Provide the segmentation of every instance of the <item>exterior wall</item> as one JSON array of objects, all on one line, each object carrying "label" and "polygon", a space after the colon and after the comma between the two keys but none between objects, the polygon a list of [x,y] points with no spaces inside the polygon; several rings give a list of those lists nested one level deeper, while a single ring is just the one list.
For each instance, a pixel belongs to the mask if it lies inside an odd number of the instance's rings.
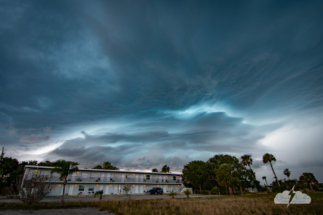
[{"label": "exterior wall", "polygon": [[[94,184],[67,184],[65,187],[65,194],[72,195],[77,195],[81,192],[83,193],[80,195],[94,195],[95,192],[101,190],[105,191],[104,192],[104,194],[112,194],[110,193],[106,193],[110,191],[108,189],[106,192],[106,187],[110,188],[110,186],[108,185],[98,185],[98,186]],[[63,184],[53,184],[53,188],[49,194],[46,196],[58,196],[62,195],[63,189]],[[89,191],[90,186],[91,186],[95,189],[93,191]],[[80,190],[80,186],[82,186],[84,187],[84,191]]]},{"label": "exterior wall", "polygon": [[[94,195],[95,191],[103,190],[103,195],[119,194],[119,190],[121,190],[121,193],[125,193],[123,191],[124,184],[99,184],[101,185],[93,184],[67,184],[65,187],[65,194],[71,195],[75,196],[82,192],[81,196],[88,195]],[[151,185],[129,184],[130,186],[130,194],[142,194],[147,191],[153,188],[154,187],[159,187],[163,188],[164,192],[164,193],[168,193],[172,190],[177,191],[175,192],[180,192],[179,187],[178,185]],[[53,184],[53,188],[49,194],[46,196],[58,196],[62,195],[63,188],[63,184]],[[89,191],[90,186],[94,188],[93,191]],[[80,190],[80,186],[84,186],[84,190]]]},{"label": "exterior wall", "polygon": [[65,193],[69,194],[67,195],[72,195],[73,194],[74,186],[71,184],[67,185],[65,187]]},{"label": "exterior wall", "polygon": [[[125,184],[129,184],[131,189],[130,194],[141,194],[146,192],[154,187],[159,187],[163,188],[165,194],[173,190],[179,192],[179,185],[181,180],[181,176],[175,174],[175,181],[172,174],[166,174],[154,173],[154,174],[138,172],[118,172],[96,171],[80,169],[79,171],[68,176],[67,184],[65,187],[65,194],[76,196],[82,191],[82,195],[94,195],[95,191],[103,190],[104,195],[118,194],[120,189],[123,194],[123,188]],[[60,175],[56,173],[51,174],[51,169],[45,169],[51,167],[44,167],[32,166],[26,168],[24,177],[27,179],[31,177],[35,174],[45,175],[51,177],[50,180],[53,186],[53,188],[47,196],[60,196],[63,192],[63,180],[60,180]],[[80,190],[80,186],[84,186],[84,190]],[[89,191],[89,187],[93,187],[93,191]]]},{"label": "exterior wall", "polygon": [[145,191],[147,192],[148,191],[154,187],[154,185],[147,185],[144,187],[146,187]]},{"label": "exterior wall", "polygon": [[111,194],[118,194],[119,186],[120,185],[114,184],[111,186]]},{"label": "exterior wall", "polygon": [[138,185],[138,189],[139,193],[143,193],[143,187],[144,189],[143,185]]},{"label": "exterior wall", "polygon": [[47,195],[50,196],[60,196],[61,195],[62,187],[62,186],[57,185],[59,184],[55,184],[52,186],[53,188],[49,194]]}]

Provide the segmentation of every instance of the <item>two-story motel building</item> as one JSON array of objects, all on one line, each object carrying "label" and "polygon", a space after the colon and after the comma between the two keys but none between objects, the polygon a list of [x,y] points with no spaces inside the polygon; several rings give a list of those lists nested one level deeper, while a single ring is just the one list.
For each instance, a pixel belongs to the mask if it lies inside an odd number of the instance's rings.
[{"label": "two-story motel building", "polygon": [[[71,196],[82,195],[93,195],[96,191],[103,190],[104,195],[110,195],[117,194],[121,191],[122,193],[124,185],[130,185],[131,189],[130,193],[135,194],[142,194],[154,187],[159,187],[163,188],[165,194],[173,190],[179,193],[184,187],[182,184],[182,174],[152,172],[130,171],[115,170],[93,169],[79,169],[78,171],[68,176],[65,189],[65,193]],[[56,173],[50,174],[52,167],[26,165],[24,177],[26,180],[34,174],[44,175],[49,177],[52,185],[52,191],[46,195],[49,196],[59,196],[63,194],[63,180],[60,180],[60,175]]]}]

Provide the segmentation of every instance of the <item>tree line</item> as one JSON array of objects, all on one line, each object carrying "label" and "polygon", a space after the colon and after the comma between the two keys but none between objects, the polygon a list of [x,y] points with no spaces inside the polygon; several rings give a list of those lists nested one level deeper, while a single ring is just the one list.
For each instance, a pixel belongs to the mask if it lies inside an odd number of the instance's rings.
[{"label": "tree line", "polygon": [[[288,180],[279,180],[277,177],[273,167],[273,163],[277,159],[271,154],[266,153],[263,157],[263,163],[270,164],[275,180],[272,184],[268,185],[266,176],[261,177],[266,182],[266,186],[261,186],[259,181],[256,179],[256,175],[251,166],[253,162],[251,155],[243,155],[240,160],[234,156],[220,154],[216,155],[205,162],[198,160],[192,161],[184,166],[183,173],[183,181],[184,185],[199,191],[205,190],[216,193],[228,191],[231,195],[239,190],[242,194],[247,188],[255,188],[259,191],[266,191],[269,187],[273,191],[281,191],[292,188],[296,184],[295,190],[318,190],[322,189],[322,184],[319,184],[313,173],[304,173],[300,176],[299,180],[295,179],[290,179],[291,171],[285,168],[284,173],[288,178]],[[67,176],[77,171],[79,163],[71,161],[59,160],[54,162],[48,161],[38,162],[34,160],[18,162],[16,158],[4,157],[2,153],[0,164],[0,190],[3,196],[10,190],[17,190],[18,179],[23,175],[25,165],[49,166],[53,167],[52,172],[56,172],[60,174],[61,179],[64,179],[64,191],[67,180]],[[105,161],[102,165],[96,165],[91,169],[100,169],[119,170],[119,168],[112,165],[109,161]],[[170,172],[170,166],[164,165],[160,172],[165,173]],[[159,172],[155,167],[151,172]]]},{"label": "tree line", "polygon": [[239,190],[243,196],[245,190],[249,188],[257,189],[259,191],[266,191],[269,189],[275,192],[280,192],[287,189],[291,189],[295,184],[295,190],[301,190],[305,191],[308,190],[313,191],[314,189],[318,190],[322,189],[322,184],[319,184],[313,173],[303,173],[298,180],[296,179],[290,180],[291,171],[285,168],[284,173],[289,179],[279,180],[277,177],[272,164],[277,160],[272,154],[266,153],[263,157],[263,163],[265,164],[269,163],[271,167],[275,180],[271,185],[268,185],[265,175],[261,178],[266,182],[266,186],[261,186],[260,182],[256,179],[256,175],[251,167],[253,160],[251,155],[245,155],[241,156],[241,161],[235,156],[220,154],[210,158],[206,162],[199,160],[192,161],[184,166],[183,173],[183,179],[185,186],[190,187],[201,193],[206,192],[212,193],[227,192],[231,195]]},{"label": "tree line", "polygon": [[153,168],[152,171],[152,172],[156,172],[157,174],[157,172],[164,173],[170,173],[170,167],[166,165],[164,165],[161,170],[162,171],[158,171],[158,169],[157,168]]}]

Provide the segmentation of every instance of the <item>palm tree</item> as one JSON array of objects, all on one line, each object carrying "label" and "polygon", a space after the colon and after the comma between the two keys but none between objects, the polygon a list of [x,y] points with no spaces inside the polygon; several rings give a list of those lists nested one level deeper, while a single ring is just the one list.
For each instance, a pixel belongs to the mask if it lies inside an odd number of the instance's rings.
[{"label": "palm tree", "polygon": [[272,163],[274,161],[276,161],[276,157],[275,159],[274,155],[267,153],[265,155],[264,153],[263,159],[263,163],[265,164],[269,162],[273,172],[278,185],[280,186],[278,179],[273,168]]},{"label": "palm tree", "polygon": [[63,186],[63,192],[62,199],[62,203],[64,203],[65,187],[67,183],[67,179],[68,175],[73,173],[77,171],[78,171],[78,169],[77,165],[79,165],[79,163],[70,161],[61,160],[57,160],[55,163],[55,167],[51,170],[51,173],[57,172],[56,173],[60,174],[60,178],[61,180],[64,179]]},{"label": "palm tree", "polygon": [[155,167],[154,169],[153,167],[152,172],[158,172],[158,171]]},{"label": "palm tree", "polygon": [[285,174],[288,178],[288,180],[291,174],[291,171],[289,169],[285,169],[284,172],[284,176]]},{"label": "palm tree", "polygon": [[268,182],[267,184],[266,176],[263,176],[262,179],[265,180],[267,186],[268,188]]},{"label": "palm tree", "polygon": [[169,173],[170,171],[170,167],[166,165],[165,165],[162,167],[162,171],[161,172],[165,173]]},{"label": "palm tree", "polygon": [[307,183],[309,186],[311,190],[313,190],[312,183],[316,184],[317,186],[318,182],[315,177],[313,173],[303,173],[302,177],[301,175],[299,181],[302,183]]},{"label": "palm tree", "polygon": [[94,195],[94,199],[97,195],[98,196],[100,197],[100,202],[102,200],[103,190],[99,191],[96,191]]},{"label": "palm tree", "polygon": [[251,166],[253,162],[253,158],[252,160],[251,155],[243,155],[242,157],[241,155],[242,163],[244,166],[249,166],[250,170],[252,170],[251,167]]},{"label": "palm tree", "polygon": [[251,155],[246,155],[248,154],[241,156],[242,161],[241,163],[245,166],[249,166],[251,172],[252,172],[254,176],[255,178],[255,175],[251,168],[252,162],[253,164],[253,158],[252,160]]}]

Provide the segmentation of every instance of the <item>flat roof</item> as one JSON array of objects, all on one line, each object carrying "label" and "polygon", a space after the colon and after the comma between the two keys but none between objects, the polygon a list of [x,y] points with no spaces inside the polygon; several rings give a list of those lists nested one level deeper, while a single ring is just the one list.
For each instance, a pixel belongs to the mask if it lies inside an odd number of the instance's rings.
[{"label": "flat roof", "polygon": [[[164,175],[183,175],[180,173],[167,173],[153,172],[135,171],[116,170],[112,170],[98,169],[89,169],[79,168],[79,171],[99,172],[103,172],[118,173],[138,173],[147,174]],[[55,167],[44,166],[26,165],[25,168],[29,168],[44,169],[52,169]]]}]

